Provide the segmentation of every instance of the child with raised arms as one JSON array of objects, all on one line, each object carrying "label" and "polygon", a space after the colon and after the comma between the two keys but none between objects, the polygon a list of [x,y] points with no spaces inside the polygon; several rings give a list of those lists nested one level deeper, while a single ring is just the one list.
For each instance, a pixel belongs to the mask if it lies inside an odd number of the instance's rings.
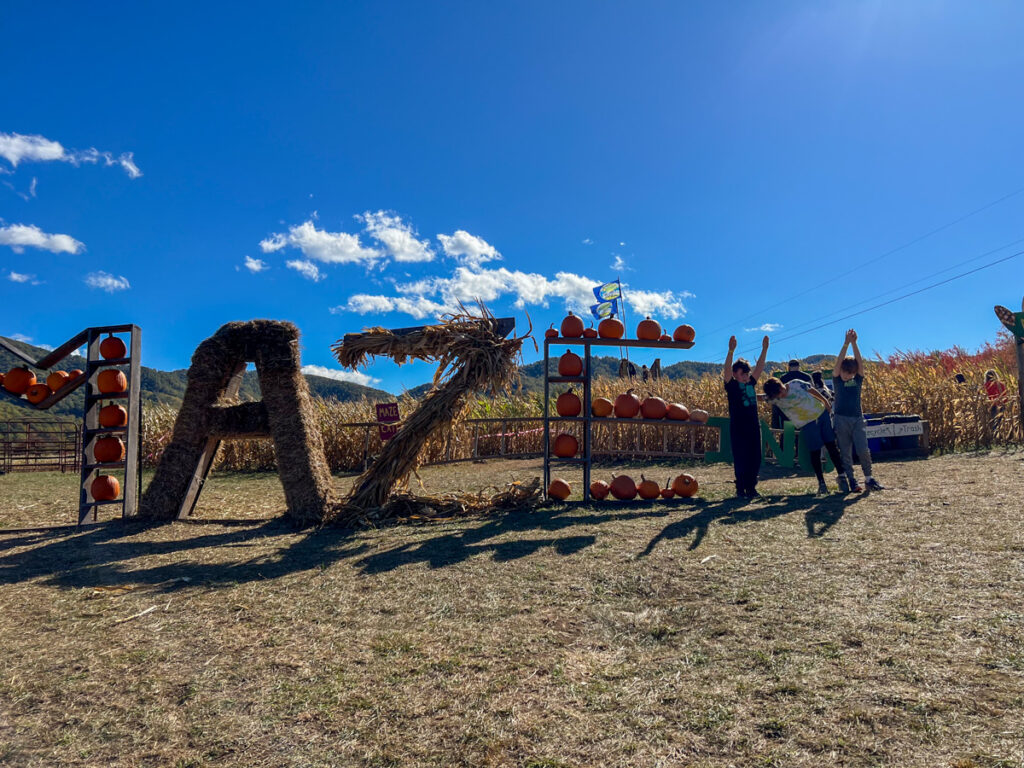
[{"label": "child with raised arms", "polygon": [[730,435],[737,495],[743,498],[754,498],[759,496],[756,489],[762,454],[760,422],[758,414],[756,384],[764,369],[769,342],[769,336],[763,337],[761,353],[752,372],[748,362],[743,357],[733,362],[733,355],[737,345],[737,338],[733,336],[729,339],[728,353],[723,367],[724,386],[728,400],[730,423]]}]

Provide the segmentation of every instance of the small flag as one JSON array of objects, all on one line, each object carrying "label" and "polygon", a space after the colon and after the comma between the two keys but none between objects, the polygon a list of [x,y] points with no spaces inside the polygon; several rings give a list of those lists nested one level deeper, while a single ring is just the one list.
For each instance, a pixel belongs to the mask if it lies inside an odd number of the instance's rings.
[{"label": "small flag", "polygon": [[595,318],[602,319],[618,314],[618,303],[616,299],[609,301],[603,301],[590,307],[591,311]]},{"label": "small flag", "polygon": [[615,299],[620,298],[621,294],[621,287],[618,281],[614,281],[595,287],[593,290],[598,302],[606,302]]}]

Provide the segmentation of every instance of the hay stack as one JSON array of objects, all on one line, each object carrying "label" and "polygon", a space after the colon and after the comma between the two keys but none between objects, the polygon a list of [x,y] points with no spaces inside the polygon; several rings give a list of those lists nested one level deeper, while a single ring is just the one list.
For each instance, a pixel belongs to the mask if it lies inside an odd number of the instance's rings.
[{"label": "hay stack", "polygon": [[495,317],[480,303],[480,315],[473,315],[465,310],[445,316],[439,325],[426,326],[400,334],[378,327],[359,334],[348,334],[331,348],[342,365],[353,369],[365,364],[369,356],[389,356],[401,365],[410,359],[439,361],[439,366],[434,378],[434,387],[421,406],[405,420],[398,432],[384,447],[380,456],[357,480],[341,511],[339,522],[346,524],[374,522],[397,514],[398,510],[385,508],[392,490],[417,467],[421,450],[431,434],[450,425],[461,413],[470,394],[483,390],[500,391],[508,388],[516,378],[522,343],[529,336],[507,339],[500,335]]},{"label": "hay stack", "polygon": [[[324,523],[330,515],[332,480],[324,454],[322,440],[306,381],[301,372],[298,329],[292,323],[258,320],[228,323],[199,345],[192,359],[186,392],[174,426],[172,438],[162,457],[153,480],[142,499],[140,515],[151,519],[170,520],[177,518],[190,490],[205,479],[204,455],[214,449],[219,440],[270,435],[274,443],[279,474],[285,491],[288,517],[301,526]],[[264,400],[258,404],[223,405],[224,401],[234,397],[247,361],[255,363]]]}]

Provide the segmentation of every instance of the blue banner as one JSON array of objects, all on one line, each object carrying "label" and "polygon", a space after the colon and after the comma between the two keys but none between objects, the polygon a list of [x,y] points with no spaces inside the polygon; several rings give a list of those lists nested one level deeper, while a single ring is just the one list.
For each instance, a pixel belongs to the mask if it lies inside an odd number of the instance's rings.
[{"label": "blue banner", "polygon": [[607,302],[621,297],[621,287],[618,281],[614,281],[597,286],[593,290],[596,298],[598,302]]},{"label": "blue banner", "polygon": [[609,301],[603,301],[590,307],[592,314],[598,319],[602,319],[613,316],[618,314],[618,303],[616,299]]}]

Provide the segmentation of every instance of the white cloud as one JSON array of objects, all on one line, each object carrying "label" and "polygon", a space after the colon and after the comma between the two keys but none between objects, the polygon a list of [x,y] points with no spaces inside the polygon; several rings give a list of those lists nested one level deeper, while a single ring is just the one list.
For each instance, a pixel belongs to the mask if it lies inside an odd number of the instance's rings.
[{"label": "white cloud", "polygon": [[345,311],[361,314],[379,314],[389,312],[397,312],[407,314],[417,319],[421,319],[429,317],[437,317],[452,310],[450,307],[434,302],[422,296],[413,298],[380,296],[358,294],[351,297],[346,304],[335,307],[330,310],[332,314],[338,314]]},{"label": "white cloud", "polygon": [[34,275],[23,274],[12,271],[9,274],[8,279],[14,282],[19,283],[29,283],[34,279]]},{"label": "white cloud", "polygon": [[312,262],[307,260],[290,260],[286,262],[286,266],[297,271],[308,279],[318,282],[326,278],[320,271],[316,265]]},{"label": "white cloud", "polygon": [[440,242],[446,255],[456,259],[462,264],[477,269],[485,262],[501,259],[501,254],[491,245],[481,238],[474,236],[463,230],[458,230],[451,235],[438,234],[437,238]]},{"label": "white cloud", "polygon": [[26,247],[37,248],[55,253],[64,252],[74,254],[81,252],[85,247],[83,243],[65,234],[47,234],[34,225],[26,225],[18,224],[0,228],[0,245],[6,245],[10,247],[17,253],[22,253]]},{"label": "white cloud", "polygon": [[782,324],[768,322],[761,325],[761,326],[749,328],[745,328],[745,331],[750,332],[756,331],[769,332],[774,332],[779,330],[784,327]]},{"label": "white cloud", "polygon": [[92,148],[85,150],[67,150],[58,142],[47,139],[39,135],[29,135],[0,133],[0,156],[7,160],[15,168],[22,162],[41,162],[54,161],[67,162],[76,166],[83,164],[95,164],[101,162],[107,166],[119,165],[133,180],[143,175],[135,163],[131,151],[115,157],[111,152],[103,151]]},{"label": "white cloud", "polygon": [[678,319],[685,316],[686,310],[681,301],[685,298],[690,298],[693,294],[685,291],[679,294],[672,291],[644,291],[631,289],[625,292],[627,303],[640,315],[659,318]]},{"label": "white cloud", "polygon": [[32,343],[32,338],[22,334],[18,333],[14,333],[9,336],[11,339],[25,343]]},{"label": "white cloud", "polygon": [[590,238],[586,238],[582,240],[583,245],[584,244],[589,245],[593,244],[593,240]]},{"label": "white cloud", "polygon": [[415,232],[411,225],[405,222],[397,215],[383,211],[372,212],[368,211],[356,218],[364,223],[366,233],[383,245],[388,255],[398,262],[428,262],[433,260],[435,255],[427,240],[417,240]]},{"label": "white cloud", "polygon": [[266,270],[270,267],[265,262],[259,259],[254,259],[246,255],[244,259],[244,265],[251,273],[258,273]]},{"label": "white cloud", "polygon": [[85,279],[85,283],[92,288],[103,290],[109,293],[126,290],[130,288],[129,280],[122,276],[115,276],[102,271],[88,274]]},{"label": "white cloud", "polygon": [[332,369],[318,365],[304,365],[301,370],[304,374],[317,376],[368,386],[379,383],[380,379],[370,376],[364,372]]},{"label": "white cloud", "polygon": [[263,253],[275,252],[288,247],[298,248],[306,259],[329,263],[359,263],[370,267],[384,255],[376,249],[364,247],[360,242],[359,236],[344,232],[331,232],[317,229],[311,219],[299,225],[292,226],[286,234],[276,233],[259,243]]},{"label": "white cloud", "polygon": [[620,254],[613,254],[615,258],[613,262],[610,266],[610,269],[617,272],[628,271],[635,271],[628,267],[625,261]]}]

